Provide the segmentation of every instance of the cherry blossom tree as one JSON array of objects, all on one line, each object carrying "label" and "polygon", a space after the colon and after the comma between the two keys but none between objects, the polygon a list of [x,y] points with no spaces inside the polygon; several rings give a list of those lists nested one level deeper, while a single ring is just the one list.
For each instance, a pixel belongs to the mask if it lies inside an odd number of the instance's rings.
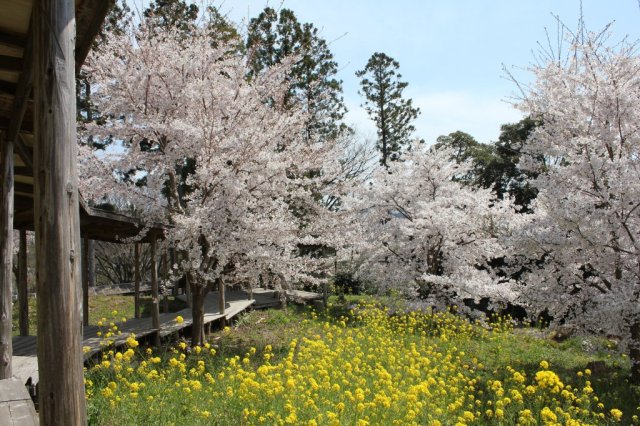
[{"label": "cherry blossom tree", "polygon": [[552,53],[542,55],[531,69],[535,76],[535,83],[525,90],[519,108],[542,122],[530,136],[525,149],[530,158],[546,158],[544,164],[532,162],[522,165],[541,175],[534,181],[539,193],[533,205],[534,215],[530,215],[516,242],[531,258],[536,259],[543,268],[533,268],[525,280],[528,299],[539,307],[548,309],[557,320],[577,326],[582,330],[620,336],[628,346],[633,365],[633,380],[640,382],[640,90],[640,58],[637,54],[637,45],[625,41],[611,44],[608,30],[594,34],[581,29],[563,46],[566,56]]},{"label": "cherry blossom tree", "polygon": [[361,278],[377,281],[382,287],[393,286],[402,292],[427,297],[434,303],[443,306],[461,302],[463,298],[491,297],[494,301],[509,302],[516,297],[509,282],[500,282],[486,266],[490,259],[505,254],[501,241],[502,235],[508,231],[509,218],[514,210],[509,201],[497,202],[489,191],[463,185],[458,178],[469,172],[472,163],[452,161],[454,151],[450,148],[434,149],[415,142],[405,155],[405,162],[391,162],[388,169],[380,168],[373,177],[368,188],[362,190],[356,209],[364,225],[362,240],[365,245],[359,249],[368,257],[361,269]]},{"label": "cherry blossom tree", "polygon": [[[327,263],[325,259],[299,256],[299,244],[338,245],[340,227],[331,225],[335,215],[319,202],[323,197],[340,196],[340,179],[333,178],[340,173],[340,145],[331,141],[318,142],[304,137],[306,114],[302,109],[282,106],[288,90],[287,77],[293,58],[263,70],[249,81],[246,57],[240,55],[235,47],[221,42],[212,44],[206,28],[195,27],[187,40],[169,28],[155,28],[153,32],[143,25],[129,28],[128,33],[109,35],[118,39],[107,43],[89,59],[89,70],[96,93],[93,98],[108,118],[104,126],[89,126],[87,132],[93,135],[109,135],[125,142],[126,149],[111,162],[85,153],[81,163],[90,178],[84,179],[83,195],[99,199],[107,190],[111,197],[128,199],[149,222],[169,218],[172,227],[166,231],[166,238],[182,257],[175,268],[187,277],[193,299],[193,344],[203,343],[203,300],[212,285],[233,284],[232,280],[257,281],[260,274],[281,277],[280,281],[297,282],[317,280]],[[192,172],[181,177],[180,169],[188,161],[196,162]]]}]

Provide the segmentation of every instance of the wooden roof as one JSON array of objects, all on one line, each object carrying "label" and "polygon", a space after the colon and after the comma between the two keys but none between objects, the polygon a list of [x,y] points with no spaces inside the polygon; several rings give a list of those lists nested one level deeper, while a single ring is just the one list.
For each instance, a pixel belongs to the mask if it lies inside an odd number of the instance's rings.
[{"label": "wooden roof", "polygon": [[[32,62],[32,41],[30,24],[33,6],[38,0],[0,0],[0,131],[4,131],[6,139],[14,139],[14,229],[33,229],[34,204],[33,199],[33,166],[34,126],[32,92],[33,73]],[[119,238],[135,236],[144,225],[140,220],[92,208],[81,200],[80,205],[81,234],[97,240],[115,241]],[[91,48],[92,43],[100,28],[114,0],[76,0],[76,73],[79,71]],[[153,229],[158,230],[162,227],[155,225]]]}]

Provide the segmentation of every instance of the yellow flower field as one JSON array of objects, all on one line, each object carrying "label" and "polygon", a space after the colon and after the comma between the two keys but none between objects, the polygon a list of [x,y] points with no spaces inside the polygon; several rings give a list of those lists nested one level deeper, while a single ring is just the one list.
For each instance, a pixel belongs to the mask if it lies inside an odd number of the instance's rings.
[{"label": "yellow flower field", "polygon": [[93,424],[136,424],[397,425],[468,425],[472,424],[535,425],[617,424],[623,420],[637,423],[640,407],[632,407],[636,413],[624,413],[619,406],[606,406],[593,389],[589,369],[567,377],[554,370],[554,364],[542,359],[529,370],[505,365],[498,369],[487,366],[487,362],[464,350],[479,342],[500,347],[503,338],[512,334],[509,326],[499,324],[490,331],[451,314],[410,313],[392,316],[383,309],[367,306],[331,322],[310,313],[303,321],[304,335],[292,338],[287,347],[275,350],[269,344],[259,350],[252,347],[239,355],[222,357],[211,344],[191,349],[183,342],[165,353],[156,354],[149,348],[138,357],[134,354],[140,350],[134,338],[129,338],[129,348],[122,353],[110,352],[87,373],[86,384],[90,419]]}]

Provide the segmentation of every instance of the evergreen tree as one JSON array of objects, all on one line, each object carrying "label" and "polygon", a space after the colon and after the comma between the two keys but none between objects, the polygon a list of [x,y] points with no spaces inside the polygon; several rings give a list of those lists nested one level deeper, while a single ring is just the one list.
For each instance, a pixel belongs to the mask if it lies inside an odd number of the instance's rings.
[{"label": "evergreen tree", "polygon": [[367,112],[376,124],[378,137],[377,146],[381,153],[380,164],[387,168],[390,161],[398,161],[401,155],[402,147],[408,144],[415,127],[410,123],[418,117],[420,112],[418,108],[413,107],[411,99],[403,99],[402,94],[403,90],[407,87],[408,83],[400,81],[401,74],[397,73],[400,65],[397,61],[383,53],[374,53],[367,63],[364,69],[356,72],[356,76],[361,78],[361,93],[366,99],[364,106]]},{"label": "evergreen tree", "polygon": [[156,0],[155,2],[151,2],[148,7],[143,13],[146,23],[162,29],[173,28],[184,34],[187,37],[192,34],[195,27],[195,23],[198,17],[199,9],[195,4],[188,4],[182,0]]},{"label": "evergreen tree", "polygon": [[285,106],[289,107],[300,102],[308,112],[310,117],[305,130],[307,139],[317,138],[321,140],[335,137],[347,127],[341,123],[346,111],[342,95],[342,82],[335,78],[338,67],[328,46],[326,41],[319,36],[317,27],[310,23],[300,24],[292,10],[283,9],[278,12],[268,6],[258,16],[250,21],[246,46],[250,53],[250,78],[258,74],[266,68],[282,62],[288,56],[297,55],[301,58],[292,67],[289,77],[291,81],[290,88],[285,98]]}]

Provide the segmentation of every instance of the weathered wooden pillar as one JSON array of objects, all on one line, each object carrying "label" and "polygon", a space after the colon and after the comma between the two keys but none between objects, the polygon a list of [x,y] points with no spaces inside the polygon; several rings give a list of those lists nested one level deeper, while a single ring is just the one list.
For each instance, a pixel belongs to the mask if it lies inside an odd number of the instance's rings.
[{"label": "weathered wooden pillar", "polygon": [[218,279],[218,285],[219,305],[219,309],[221,314],[225,314],[226,310],[226,293],[225,289],[226,287],[222,279]]},{"label": "weathered wooden pillar", "polygon": [[134,312],[135,319],[140,317],[140,283],[141,279],[140,274],[140,247],[139,243],[135,243],[134,250]]},{"label": "weathered wooden pillar", "polygon": [[19,311],[19,330],[21,336],[29,336],[29,311],[28,288],[28,268],[27,245],[27,237],[26,230],[22,229],[20,232],[18,262],[18,276],[17,280]]},{"label": "weathered wooden pillar", "polygon": [[151,243],[151,276],[152,298],[151,314],[152,318],[152,327],[156,330],[154,343],[156,346],[160,346],[160,332],[159,309],[159,299],[157,265],[157,252],[156,254],[157,241],[156,236],[152,234]]},{"label": "weathered wooden pillar", "polygon": [[13,141],[7,140],[2,132],[0,135],[0,174],[1,178],[0,187],[0,257],[1,261],[0,280],[0,379],[9,379],[12,375],[12,283],[13,231],[14,186],[13,177]]},{"label": "weathered wooden pillar", "polygon": [[79,201],[77,167],[75,76],[75,0],[41,0],[33,3],[35,137],[34,162],[34,190],[36,245],[36,268],[38,303],[38,326],[37,337],[39,380],[39,405],[40,425],[82,425],[87,423],[83,378],[81,274],[81,245],[79,227]]}]

